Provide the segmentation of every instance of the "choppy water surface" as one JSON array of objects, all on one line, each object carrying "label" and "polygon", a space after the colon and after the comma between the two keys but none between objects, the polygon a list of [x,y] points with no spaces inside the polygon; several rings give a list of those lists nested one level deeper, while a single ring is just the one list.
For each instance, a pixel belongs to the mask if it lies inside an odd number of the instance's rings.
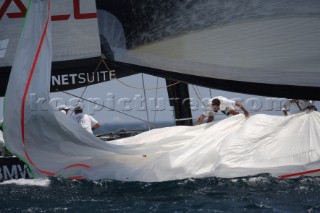
[{"label": "choppy water surface", "polygon": [[213,178],[191,179],[154,183],[130,182],[125,182],[109,180],[91,181],[84,180],[78,181],[72,181],[53,178],[49,179],[27,180],[20,180],[3,182],[0,186],[1,199],[0,212],[6,212],[105,212],[155,212],[159,211],[166,212],[210,212],[214,211],[219,212],[260,211],[264,212],[279,211],[299,212],[303,211],[316,212],[320,211],[320,178],[315,178],[305,177],[297,179],[282,179],[271,177],[267,175],[262,175],[258,176],[230,179]]}]

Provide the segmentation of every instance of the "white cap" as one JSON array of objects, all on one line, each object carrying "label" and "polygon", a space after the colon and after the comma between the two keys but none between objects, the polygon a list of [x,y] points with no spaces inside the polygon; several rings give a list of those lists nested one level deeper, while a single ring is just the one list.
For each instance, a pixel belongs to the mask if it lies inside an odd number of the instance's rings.
[{"label": "white cap", "polygon": [[59,107],[58,105],[58,110],[68,110],[71,108],[65,105],[60,105]]},{"label": "white cap", "polygon": [[82,103],[77,103],[77,104],[74,108],[74,110],[83,110],[83,108],[84,108]]}]

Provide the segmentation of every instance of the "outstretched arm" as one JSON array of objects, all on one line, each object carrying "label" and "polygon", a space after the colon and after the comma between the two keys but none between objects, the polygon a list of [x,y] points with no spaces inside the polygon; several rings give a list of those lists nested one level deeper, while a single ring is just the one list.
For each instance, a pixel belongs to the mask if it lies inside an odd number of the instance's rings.
[{"label": "outstretched arm", "polygon": [[235,105],[240,108],[243,112],[246,118],[247,117],[248,118],[249,117],[249,113],[245,108],[240,102],[236,102]]},{"label": "outstretched arm", "polygon": [[283,108],[282,110],[285,116],[289,115],[288,114],[288,110]]},{"label": "outstretched arm", "polygon": [[282,109],[282,111],[286,117],[288,114],[289,109],[288,111],[288,109],[291,102],[291,100],[287,100],[283,106]]},{"label": "outstretched arm", "polygon": [[97,123],[91,128],[94,130],[100,128],[100,124],[98,123]]},{"label": "outstretched arm", "polygon": [[207,120],[207,123],[212,122],[214,120],[214,116],[209,116]]},{"label": "outstretched arm", "polygon": [[203,121],[205,117],[205,116],[203,113],[198,119],[196,123],[194,124],[196,125],[200,125]]}]

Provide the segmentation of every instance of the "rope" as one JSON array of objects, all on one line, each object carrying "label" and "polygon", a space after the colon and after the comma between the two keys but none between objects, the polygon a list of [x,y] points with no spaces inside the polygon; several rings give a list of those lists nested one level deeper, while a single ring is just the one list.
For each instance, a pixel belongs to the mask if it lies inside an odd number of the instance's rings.
[{"label": "rope", "polygon": [[114,78],[122,84],[130,88],[136,89],[149,90],[157,90],[166,88],[174,86],[180,83],[181,82],[177,82],[166,86],[155,88],[141,88],[129,85],[125,83],[119,79],[115,77]]},{"label": "rope", "polygon": [[[150,124],[149,116],[147,102],[146,90],[143,90],[144,94],[145,100],[146,113],[147,117],[149,130],[151,129]],[[142,74],[141,73],[142,79],[143,88],[145,88],[144,79],[144,75]]]},{"label": "rope", "polygon": [[[180,83],[179,81],[175,83],[161,87],[151,88],[142,88],[133,86],[126,83],[122,81],[114,75],[113,74],[113,78],[119,82],[120,83],[130,88],[142,90],[157,90],[170,87],[174,86]],[[102,60],[102,64],[103,62],[106,67],[109,72],[110,70],[108,66],[104,60],[103,58]]]},{"label": "rope", "polygon": [[[84,90],[81,95],[81,99],[87,89],[87,87],[88,87],[90,83],[89,79],[88,78],[88,82],[84,89]],[[102,61],[104,60],[102,59],[101,59],[96,68],[94,72],[93,73],[95,74],[100,66]],[[92,74],[92,78],[95,78],[93,76]]]},{"label": "rope", "polygon": [[[175,111],[175,116],[174,115],[175,119],[179,119],[180,118],[179,114],[180,115],[179,109],[179,105],[177,95],[177,91],[176,87],[173,87],[174,93],[175,98],[174,96],[174,102],[176,107],[173,109],[177,109],[173,111]],[[177,114],[178,116],[178,118],[176,118]]]},{"label": "rope", "polygon": [[199,100],[203,105],[203,106],[207,107],[206,106],[202,101],[202,97],[201,99],[195,88],[193,84],[192,86]]},{"label": "rope", "polygon": [[[87,87],[88,87],[90,83],[89,79],[88,78],[88,82],[86,86],[85,86],[83,91],[80,96],[80,99],[84,99],[82,98],[87,89]],[[100,66],[102,61],[104,60],[102,59],[101,59],[96,68],[94,72],[94,74],[95,74]],[[80,102],[80,100],[79,100],[75,106],[77,106]],[[71,115],[72,117],[73,112],[72,110],[70,117]],[[93,74],[92,77],[93,79]],[[62,92],[64,92],[63,90]]]},{"label": "rope", "polygon": [[[157,102],[158,90],[156,90],[155,101],[155,106],[154,121],[153,120],[154,124],[156,120],[157,106]],[[157,82],[156,87],[158,87],[159,81],[159,77],[157,77]]]},{"label": "rope", "polygon": [[[149,130],[151,129],[150,124],[154,126],[156,125],[154,123],[150,123],[149,119],[148,110],[147,113],[147,117],[148,121],[145,120],[128,114],[106,106],[83,98],[84,93],[86,92],[87,88],[90,84],[89,80],[88,82],[80,96],[75,95],[65,91],[61,91],[61,92],[69,95],[80,99],[92,103],[99,105],[97,106],[101,106],[104,108],[112,110],[119,113],[135,119],[145,122],[147,122],[149,126]],[[181,82],[177,82],[173,84],[165,86],[166,87],[158,87],[158,83],[157,86],[157,88],[140,88],[132,86],[129,85],[123,82],[114,75],[113,78],[117,80],[124,85],[130,88],[141,89],[144,91],[147,90],[156,90],[173,86],[179,83]],[[96,68],[94,72],[95,73],[96,73],[101,64],[102,63],[103,63],[108,71],[110,71],[110,69],[106,63],[104,59],[101,59]],[[77,102],[77,106],[79,102],[80,104],[80,100]],[[145,96],[146,98],[146,93]],[[73,111],[71,114],[72,115]]]},{"label": "rope", "polygon": [[[102,104],[99,104],[93,101],[85,99],[79,96],[77,96],[73,94],[63,91],[62,92],[69,95],[83,100],[97,105],[102,107],[108,109],[115,111],[119,113],[127,116],[141,121],[150,123],[149,121],[144,120],[140,118],[130,115],[126,113],[124,113],[115,109],[108,107]],[[153,125],[156,125],[152,123],[151,123]]]}]

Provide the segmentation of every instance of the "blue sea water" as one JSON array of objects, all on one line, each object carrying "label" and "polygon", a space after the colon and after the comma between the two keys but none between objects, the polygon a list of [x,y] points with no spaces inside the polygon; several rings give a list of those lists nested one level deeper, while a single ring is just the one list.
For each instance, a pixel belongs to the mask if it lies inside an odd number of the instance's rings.
[{"label": "blue sea water", "polygon": [[88,180],[74,181],[56,178],[29,180],[17,180],[4,182],[0,184],[0,211],[3,212],[320,212],[320,177],[303,177],[296,179],[281,179],[265,175],[258,176],[228,179],[215,178],[189,179],[155,183],[133,182],[127,182],[108,180],[92,181]]}]

